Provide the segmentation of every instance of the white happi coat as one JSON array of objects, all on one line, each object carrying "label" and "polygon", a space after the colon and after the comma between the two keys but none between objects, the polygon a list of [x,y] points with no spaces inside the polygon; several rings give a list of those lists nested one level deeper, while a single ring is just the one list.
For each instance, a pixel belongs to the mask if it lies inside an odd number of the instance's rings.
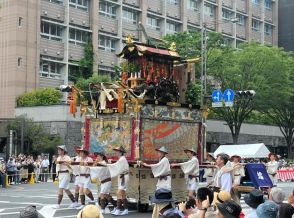
[{"label": "white happi coat", "polygon": [[277,172],[279,165],[280,164],[276,161],[271,161],[266,164],[267,170],[267,171],[272,182],[275,187],[277,184]]},{"label": "white happi coat", "polygon": [[128,186],[129,176],[129,166],[128,161],[127,161],[125,156],[121,156],[118,160],[117,162],[111,164],[107,164],[110,174],[112,178],[118,176],[118,189],[126,191]]},{"label": "white happi coat", "polygon": [[[186,162],[180,163],[180,166],[185,175],[185,176],[187,183],[187,190],[190,191],[195,191],[197,186],[197,180],[196,175],[198,178],[199,174],[199,162],[196,156],[193,156],[191,159]],[[189,177],[190,175],[190,179]]]},{"label": "white happi coat", "polygon": [[[91,172],[90,170],[91,178],[94,179],[99,179],[100,182],[106,179],[112,178],[111,177],[110,172],[108,168],[109,167],[99,166],[94,166],[96,167],[91,167]],[[100,189],[100,193],[103,194],[109,194],[111,190],[111,181],[109,181],[102,184],[101,183]],[[104,161],[102,161],[101,164],[106,164],[106,162]]]},{"label": "white happi coat", "polygon": [[[90,172],[90,166],[80,166],[79,164],[78,168],[79,166],[79,171],[80,175],[79,179],[78,186],[84,188],[90,188],[91,181]],[[84,159],[81,158],[81,157],[78,159],[79,161],[80,162],[93,163],[93,159],[91,157],[87,157]],[[82,174],[89,174],[89,176],[82,176]]]},{"label": "white happi coat", "polygon": [[236,166],[236,165],[241,163],[236,163],[232,162],[231,165],[233,168],[233,173],[232,171],[233,179],[233,184],[236,185],[240,185],[241,177],[244,177],[245,175],[245,173],[244,166],[240,165],[241,166]]},{"label": "white happi coat", "polygon": [[170,190],[171,190],[171,178],[170,174],[171,172],[170,165],[169,161],[167,157],[163,157],[159,162],[155,164],[151,164],[151,169],[154,176],[158,178],[158,181],[156,186],[156,190],[163,188]]},{"label": "white happi coat", "polygon": [[[204,169],[204,174],[203,178],[206,178],[207,185],[211,185],[213,182],[216,171],[217,170],[213,167],[208,167]],[[214,162],[207,161],[206,163],[208,163],[207,166],[211,166],[214,165]]]},{"label": "white happi coat", "polygon": [[[56,171],[58,175],[59,184],[59,188],[65,189],[69,189],[70,175],[70,173],[68,172],[59,172],[62,171],[70,171],[70,169],[67,165],[58,163],[57,165],[56,163]],[[71,158],[67,155],[63,155],[65,156],[60,156],[57,158],[57,162],[64,161],[71,161]]]},{"label": "white happi coat", "polygon": [[[73,165],[71,166],[72,168],[72,172],[75,177],[75,180],[74,185],[77,186],[78,186],[79,182],[79,177],[80,179],[79,175],[80,173],[79,166],[77,165]],[[75,162],[80,162],[80,156],[77,156],[73,159],[75,159]]]}]

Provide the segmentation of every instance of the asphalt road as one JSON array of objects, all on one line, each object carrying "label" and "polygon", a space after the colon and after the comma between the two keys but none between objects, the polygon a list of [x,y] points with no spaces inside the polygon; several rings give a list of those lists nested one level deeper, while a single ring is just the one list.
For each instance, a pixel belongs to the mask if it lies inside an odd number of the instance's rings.
[{"label": "asphalt road", "polygon": [[[19,211],[28,205],[36,205],[38,210],[48,210],[52,211],[51,207],[56,204],[56,200],[57,184],[53,184],[51,181],[47,183],[40,183],[32,185],[27,184],[17,185],[13,185],[5,189],[0,189],[0,218],[15,218],[19,217]],[[69,209],[67,208],[71,203],[69,199],[65,196],[62,203],[62,208],[56,211],[54,217],[73,218],[77,216],[78,210],[74,209]],[[132,209],[127,217],[133,218],[137,217],[144,218],[151,217],[151,211],[144,213],[139,213],[134,209]],[[285,191],[287,195],[293,190],[293,183],[289,182],[285,183],[279,183],[277,187],[281,187]],[[114,217],[109,214],[104,216],[105,218]],[[94,195],[97,199],[97,193],[98,192],[94,191]],[[242,206],[247,207],[242,200]],[[73,184],[71,184],[71,190],[73,190]],[[95,187],[93,184],[92,190],[95,190]]]}]

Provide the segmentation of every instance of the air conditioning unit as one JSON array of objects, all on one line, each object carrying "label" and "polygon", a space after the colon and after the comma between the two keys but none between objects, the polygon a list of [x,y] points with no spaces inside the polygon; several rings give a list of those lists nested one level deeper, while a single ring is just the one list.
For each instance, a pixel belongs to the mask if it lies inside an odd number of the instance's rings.
[{"label": "air conditioning unit", "polygon": [[69,19],[72,21],[70,22],[74,22],[74,18]]},{"label": "air conditioning unit", "polygon": [[101,58],[100,63],[103,63],[105,61],[102,59]]},{"label": "air conditioning unit", "polygon": [[59,19],[61,15],[59,14],[57,14],[57,18]]},{"label": "air conditioning unit", "polygon": [[101,29],[104,29],[104,25],[101,25]]},{"label": "air conditioning unit", "polygon": [[43,49],[44,53],[47,53],[48,50],[47,49]]},{"label": "air conditioning unit", "polygon": [[84,26],[86,23],[86,21],[85,21],[82,22]]},{"label": "air conditioning unit", "polygon": [[55,53],[58,55],[60,55],[60,52],[58,51]]}]

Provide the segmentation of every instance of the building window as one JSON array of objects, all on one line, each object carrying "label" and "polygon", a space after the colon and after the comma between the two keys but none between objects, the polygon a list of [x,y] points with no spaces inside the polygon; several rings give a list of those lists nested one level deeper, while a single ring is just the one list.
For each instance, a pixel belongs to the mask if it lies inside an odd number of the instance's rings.
[{"label": "building window", "polygon": [[245,24],[245,16],[238,14],[237,13],[237,16],[238,22],[236,23],[242,26],[246,25]]},{"label": "building window", "polygon": [[147,26],[153,29],[160,30],[160,21],[159,19],[154,17],[149,17],[148,15],[147,20]]},{"label": "building window", "polygon": [[130,23],[136,24],[138,20],[137,12],[126,8],[124,8],[123,11],[123,20],[124,20]]},{"label": "building window", "polygon": [[256,20],[252,19],[252,30],[257,31],[257,32],[260,31],[260,22]]},{"label": "building window", "polygon": [[99,38],[99,49],[108,51],[115,52],[116,48],[116,39],[111,38],[106,36],[100,35]]},{"label": "building window", "polygon": [[198,9],[198,1],[196,0],[189,0],[188,3],[187,9],[188,8],[190,10],[192,10],[197,11]]},{"label": "building window", "polygon": [[177,23],[171,22],[167,22],[166,24],[166,28],[168,33],[173,34],[179,31],[179,25]]},{"label": "building window", "polygon": [[20,57],[18,57],[17,62],[17,66],[20,67],[22,62],[22,58]]},{"label": "building window", "polygon": [[232,16],[232,12],[224,9],[222,11],[222,15],[223,19],[228,20],[230,20]]},{"label": "building window", "polygon": [[107,17],[116,18],[116,7],[115,5],[108,2],[102,1],[100,1],[99,6],[99,14],[104,16]]},{"label": "building window", "polygon": [[69,0],[69,2],[70,6],[76,8],[87,11],[89,10],[89,0]]},{"label": "building window", "polygon": [[264,29],[265,34],[271,36],[272,34],[272,29],[273,29],[271,25],[267,24],[265,24]]},{"label": "building window", "polygon": [[22,27],[22,23],[23,19],[24,18],[20,17],[18,19],[18,26],[19,28]]},{"label": "building window", "polygon": [[205,4],[204,7],[204,13],[209,16],[214,17],[215,15],[215,7],[214,6]]},{"label": "building window", "polygon": [[259,5],[260,4],[260,0],[252,0],[252,3],[256,5]]},{"label": "building window", "polygon": [[265,0],[265,7],[267,10],[271,10],[272,8],[272,0]]},{"label": "building window", "polygon": [[179,5],[179,1],[181,0],[167,0],[167,3],[177,5]]},{"label": "building window", "polygon": [[48,61],[46,60],[41,60],[40,63],[40,72],[39,72],[41,77],[45,77],[49,78],[60,79],[61,77],[61,69],[62,67],[60,63]]},{"label": "building window", "polygon": [[62,39],[62,27],[58,25],[50,23],[43,21],[41,23],[41,37],[44,38],[52,40],[61,41]]},{"label": "building window", "polygon": [[223,40],[225,46],[230,47],[232,47],[233,43],[233,39],[228,38],[224,38],[224,42]]},{"label": "building window", "polygon": [[62,4],[63,4],[63,0],[46,0],[53,3]]},{"label": "building window", "polygon": [[71,28],[69,30],[69,42],[73,44],[82,45],[84,45],[88,40],[88,32],[82,31],[77,29]]}]

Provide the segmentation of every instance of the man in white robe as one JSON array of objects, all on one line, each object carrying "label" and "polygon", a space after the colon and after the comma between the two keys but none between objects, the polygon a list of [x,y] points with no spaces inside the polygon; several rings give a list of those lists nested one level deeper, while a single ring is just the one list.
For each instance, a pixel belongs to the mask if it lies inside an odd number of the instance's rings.
[{"label": "man in white robe", "polygon": [[172,167],[179,166],[182,170],[184,172],[187,184],[187,189],[189,193],[189,197],[190,199],[194,199],[196,197],[195,193],[196,194],[197,183],[199,176],[199,162],[196,156],[197,153],[196,152],[193,148],[189,149],[184,149],[184,151],[187,155],[189,159],[188,161],[180,163],[177,163],[171,164]]},{"label": "man in white robe", "polygon": [[90,173],[90,168],[89,164],[91,164],[93,163],[93,159],[87,155],[90,153],[85,149],[83,147],[80,152],[80,156],[79,161],[80,162],[79,169],[79,180],[78,184],[79,188],[79,192],[81,201],[81,206],[78,208],[81,209],[85,206],[85,196],[86,194],[89,199],[90,197],[91,202],[94,202],[94,198],[92,193],[90,189],[91,180]]},{"label": "man in white robe", "polygon": [[244,166],[240,163],[241,157],[237,155],[233,155],[232,157],[231,155],[232,163],[231,161],[231,166],[233,169],[232,173],[234,178],[233,181],[233,185],[235,186],[239,186],[241,181],[241,178],[245,176],[245,173]]},{"label": "man in white robe", "polygon": [[60,205],[63,198],[63,192],[65,191],[68,196],[72,202],[73,204],[75,201],[73,194],[70,192],[69,187],[70,177],[71,165],[70,167],[71,160],[69,156],[67,155],[67,151],[65,145],[61,145],[59,146],[58,147],[58,155],[59,155],[57,159],[56,171],[58,175],[59,184],[58,197],[58,201],[56,207],[55,205],[55,209],[61,208],[60,207]]},{"label": "man in white robe", "polygon": [[167,150],[164,146],[159,149],[156,149],[156,151],[158,151],[160,157],[160,161],[158,163],[154,164],[148,164],[144,163],[143,166],[151,168],[153,174],[155,178],[158,178],[158,181],[156,186],[156,190],[163,188],[164,189],[171,190],[171,173],[170,164],[168,158],[165,156],[168,154]]},{"label": "man in white robe", "polygon": [[207,186],[211,186],[213,183],[214,178],[216,171],[215,164],[215,160],[213,154],[214,153],[207,153],[206,158],[207,160],[205,162],[207,167],[204,170],[204,174],[203,178],[207,179],[206,180]]},{"label": "man in white robe", "polygon": [[128,208],[127,204],[128,204],[126,192],[128,187],[129,177],[129,165],[127,160],[125,156],[126,150],[121,146],[113,149],[113,150],[116,151],[117,155],[120,158],[116,161],[118,162],[106,164],[109,170],[111,177],[111,178],[116,177],[118,177],[118,181],[117,200],[117,206],[112,213],[114,215],[119,215],[117,216],[123,215],[127,215],[128,213]]},{"label": "man in white robe", "polygon": [[108,167],[106,167],[107,161],[107,159],[104,152],[97,152],[93,154],[95,154],[97,158],[93,166],[95,167],[91,167],[91,178],[94,179],[98,179],[100,182],[100,190],[99,199],[100,199],[98,203],[100,204],[102,214],[104,214],[108,202],[112,203],[112,205],[115,205],[115,203],[111,195],[110,196],[111,186],[111,176]]}]

